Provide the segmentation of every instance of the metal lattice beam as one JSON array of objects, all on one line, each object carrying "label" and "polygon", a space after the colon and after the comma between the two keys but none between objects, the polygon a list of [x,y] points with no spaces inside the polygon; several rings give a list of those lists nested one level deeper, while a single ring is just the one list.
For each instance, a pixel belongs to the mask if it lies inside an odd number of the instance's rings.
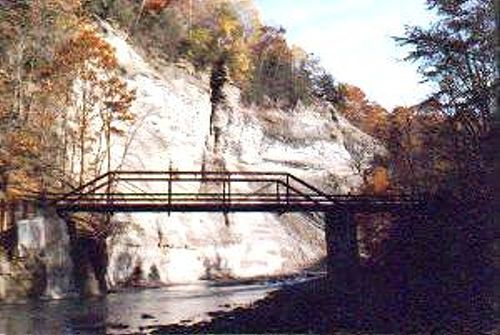
[{"label": "metal lattice beam", "polygon": [[[68,212],[90,212],[105,213],[128,212],[281,212],[334,211],[376,212],[413,210],[425,207],[424,197],[403,195],[381,196],[326,194],[310,184],[288,173],[274,172],[234,172],[178,171],[111,171],[66,194],[53,196],[52,200],[59,211]],[[198,192],[201,185],[209,189],[209,192]],[[254,188],[249,190],[249,185]]]}]

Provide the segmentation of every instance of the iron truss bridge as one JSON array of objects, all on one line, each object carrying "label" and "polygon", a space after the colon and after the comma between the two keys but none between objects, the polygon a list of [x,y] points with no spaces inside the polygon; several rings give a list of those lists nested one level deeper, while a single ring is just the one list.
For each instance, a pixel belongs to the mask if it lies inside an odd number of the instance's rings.
[{"label": "iron truss bridge", "polygon": [[328,194],[289,173],[273,172],[228,172],[194,171],[112,171],[100,176],[67,194],[53,195],[52,199],[58,211],[67,213],[76,212],[108,213],[125,212],[301,212],[324,212],[331,211],[372,212],[414,211],[426,207],[425,197],[412,195],[370,195]]}]

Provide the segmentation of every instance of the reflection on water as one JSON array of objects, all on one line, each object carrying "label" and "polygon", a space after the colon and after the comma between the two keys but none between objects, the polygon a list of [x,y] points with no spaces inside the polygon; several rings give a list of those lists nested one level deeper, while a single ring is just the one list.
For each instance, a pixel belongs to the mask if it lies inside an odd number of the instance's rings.
[{"label": "reflection on water", "polygon": [[24,304],[8,305],[0,305],[0,334],[100,334],[123,334],[141,331],[147,334],[147,326],[183,322],[194,322],[209,318],[206,313],[219,310],[228,310],[240,305],[246,304],[262,298],[267,294],[280,286],[261,283],[246,285],[221,285],[210,282],[203,282],[198,284],[173,286],[159,289],[137,290],[115,293],[99,299],[72,299],[57,301],[41,301]]}]

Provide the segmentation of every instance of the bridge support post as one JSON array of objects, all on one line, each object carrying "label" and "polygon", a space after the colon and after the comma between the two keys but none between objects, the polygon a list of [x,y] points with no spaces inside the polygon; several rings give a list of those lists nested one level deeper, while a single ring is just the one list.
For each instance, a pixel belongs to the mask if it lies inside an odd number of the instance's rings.
[{"label": "bridge support post", "polygon": [[330,211],[325,213],[325,235],[327,246],[327,277],[335,292],[340,292],[346,294],[351,294],[357,292],[357,287],[359,267],[359,256],[357,238],[357,228],[354,219],[354,214],[348,211],[342,210],[340,211]]}]

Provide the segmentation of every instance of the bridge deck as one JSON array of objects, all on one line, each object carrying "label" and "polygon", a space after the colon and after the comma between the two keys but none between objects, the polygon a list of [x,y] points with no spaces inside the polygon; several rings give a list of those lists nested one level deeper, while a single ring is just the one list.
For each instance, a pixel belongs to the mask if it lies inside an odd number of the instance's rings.
[{"label": "bridge deck", "polygon": [[66,212],[99,212],[104,213],[127,212],[289,212],[346,210],[360,212],[403,211],[425,206],[421,197],[401,195],[385,196],[350,195],[334,195],[324,193],[315,187],[288,173],[262,172],[151,171],[113,171],[103,175],[67,194],[56,196],[55,201],[58,210]]}]

